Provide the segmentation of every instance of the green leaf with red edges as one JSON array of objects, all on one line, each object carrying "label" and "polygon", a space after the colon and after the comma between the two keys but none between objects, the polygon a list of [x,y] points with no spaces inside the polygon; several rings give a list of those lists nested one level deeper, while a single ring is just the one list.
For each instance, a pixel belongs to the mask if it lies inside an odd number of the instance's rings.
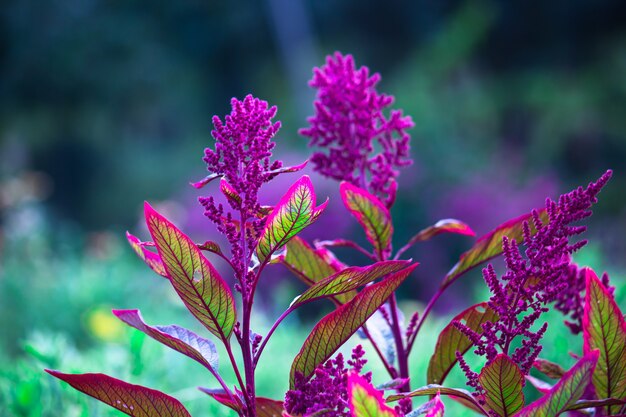
[{"label": "green leaf with red edges", "polygon": [[562,377],[566,371],[559,365],[544,359],[538,358],[533,362],[533,367],[543,374],[550,378],[554,379],[558,379]]},{"label": "green leaf with red edges", "polygon": [[224,195],[231,206],[232,207],[237,210],[241,207],[242,198],[237,192],[223,177],[220,182],[220,189],[223,195]]},{"label": "green leaf with red edges", "polygon": [[235,303],[230,289],[214,267],[205,257],[193,241],[178,229],[168,220],[153,209],[147,202],[145,208],[146,221],[150,232],[163,262],[171,283],[188,309],[204,326],[221,340],[226,342],[231,334],[236,318]]},{"label": "green leaf with red edges", "polygon": [[303,229],[315,221],[327,205],[327,201],[318,207],[316,207],[316,196],[311,182],[309,177],[305,175],[293,184],[268,216],[266,222],[264,229],[261,234],[256,250],[256,254],[261,264],[278,249],[284,245],[293,237]]},{"label": "green leaf with red edges", "polygon": [[[600,355],[593,379],[593,384],[598,398],[626,398],[626,321],[613,297],[591,269],[585,268],[583,272],[586,276],[586,286],[585,305],[583,321],[584,352],[588,352],[594,349],[599,349]],[[609,415],[617,413],[620,407],[612,406],[607,409]]]},{"label": "green leaf with red edges", "polygon": [[346,207],[357,220],[363,228],[369,241],[373,246],[380,259],[386,259],[391,252],[391,242],[393,231],[391,216],[387,208],[378,198],[366,191],[347,182],[342,182],[340,186],[340,191],[343,202]]},{"label": "green leaf with red edges", "polygon": [[301,280],[308,285],[312,285],[331,275],[335,274],[338,270],[324,260],[322,256],[305,241],[296,235],[286,245],[286,253],[280,257],[280,261]]},{"label": "green leaf with red edges", "polygon": [[[450,396],[460,398],[469,403],[477,410],[484,410],[473,395],[468,391],[464,389],[450,388],[435,384],[429,384],[429,385],[416,389],[408,393],[396,394],[387,397],[386,402],[393,402],[407,397],[430,396],[441,394]],[[483,414],[487,415],[484,411]]]},{"label": "green leaf with red edges", "polygon": [[218,369],[218,354],[215,345],[212,341],[201,337],[189,330],[176,325],[162,326],[150,326],[145,323],[142,318],[139,310],[112,310],[113,314],[126,324],[144,333],[152,338],[169,347],[195,360],[204,366],[212,373],[216,373]]},{"label": "green leaf with red edges", "polygon": [[291,368],[290,377],[290,385],[293,390],[296,373],[301,373],[306,380],[312,375],[317,365],[326,361],[353,333],[357,331],[376,310],[380,307],[399,286],[413,270],[418,265],[412,265],[389,276],[380,282],[364,288],[354,299],[338,308],[320,320],[313,329],[295,358]]},{"label": "green leaf with red edges", "polygon": [[434,225],[427,228],[421,231],[409,240],[408,245],[412,245],[418,242],[428,240],[437,235],[444,233],[452,233],[470,236],[475,236],[475,232],[465,223],[455,219],[444,219],[439,221]]},{"label": "green leaf with red edges", "polygon": [[161,259],[158,254],[146,249],[146,246],[150,246],[152,244],[148,242],[143,242],[138,238],[126,231],[126,236],[128,241],[132,248],[135,252],[153,271],[162,276],[168,278],[165,268]]},{"label": "green leaf with red edges", "polygon": [[465,325],[477,333],[482,333],[482,324],[488,321],[495,322],[498,320],[498,315],[495,311],[488,307],[488,303],[480,303],[469,308],[459,314],[443,329],[438,338],[433,355],[430,360],[427,375],[427,382],[430,384],[442,384],[444,380],[457,361],[456,354],[457,351],[463,354],[472,346],[471,342],[453,323],[457,321]]},{"label": "green leaf with red edges", "polygon": [[572,367],[550,391],[538,400],[525,407],[514,416],[516,417],[555,417],[575,404],[580,398],[591,381],[592,376],[598,360],[599,351],[595,350],[587,354]]},{"label": "green leaf with red edges", "polygon": [[256,397],[256,413],[257,417],[282,417],[284,409],[282,400],[280,401],[262,397]]},{"label": "green leaf with red edges", "polygon": [[235,411],[239,414],[244,408],[244,405],[241,399],[236,395],[233,397],[225,392],[223,388],[213,389],[202,387],[197,387],[200,391],[208,395],[223,405],[230,408]]},{"label": "green leaf with red edges", "polygon": [[441,400],[439,392],[430,402],[431,406],[426,412],[424,417],[443,417],[445,408],[443,403]]},{"label": "green leaf with red edges", "polygon": [[[462,254],[458,262],[448,273],[444,278],[441,287],[447,287],[462,275],[477,266],[501,254],[502,252],[502,237],[506,237],[519,243],[523,240],[523,226],[524,222],[529,222],[531,234],[535,234],[536,230],[531,214],[527,214],[511,220],[499,226],[494,230],[478,239],[472,248]],[[544,208],[537,211],[542,222],[545,224],[547,220],[547,213]]]},{"label": "green leaf with red edges", "polygon": [[87,373],[83,374],[66,374],[56,371],[45,369],[49,374],[64,381],[76,389],[99,400],[128,415],[136,417],[191,417],[187,410],[178,400],[159,391],[136,385],[102,374]]},{"label": "green leaf with red edges", "polygon": [[318,299],[345,293],[356,289],[387,275],[398,271],[406,267],[411,261],[383,261],[364,267],[349,267],[314,284],[302,294],[295,298],[289,308],[294,309],[308,302]]},{"label": "green leaf with red edges", "polygon": [[352,371],[348,377],[348,403],[350,411],[350,415],[354,417],[399,417],[395,410],[386,405],[383,396],[383,392],[377,390],[363,377]]},{"label": "green leaf with red edges", "polygon": [[575,403],[567,408],[567,411],[578,410],[608,406],[616,405],[618,406],[622,406],[626,403],[626,399],[606,398],[608,399],[592,400],[580,400]]},{"label": "green leaf with red edges", "polygon": [[524,396],[522,391],[524,380],[523,374],[517,365],[507,356],[503,354],[498,354],[495,359],[481,370],[479,377],[479,382],[485,391],[485,399],[488,407],[502,417],[509,417],[522,408],[524,404]]}]

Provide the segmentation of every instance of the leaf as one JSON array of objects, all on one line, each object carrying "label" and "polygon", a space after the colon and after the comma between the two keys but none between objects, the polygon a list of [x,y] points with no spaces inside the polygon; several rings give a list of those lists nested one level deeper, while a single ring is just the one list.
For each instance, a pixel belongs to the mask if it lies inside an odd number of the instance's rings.
[{"label": "leaf", "polygon": [[302,163],[298,165],[293,166],[283,167],[273,170],[267,171],[266,174],[274,175],[278,175],[283,173],[287,173],[296,172],[301,170],[306,167],[308,163],[308,159]]},{"label": "leaf", "polygon": [[[383,315],[378,308],[366,322],[364,326],[367,330],[368,335],[363,332],[359,331],[359,335],[364,339],[370,338],[372,342],[376,344],[383,355],[386,361],[390,364],[395,362],[397,355],[397,349],[392,329]],[[396,312],[398,316],[401,327],[404,321],[404,317],[400,309],[396,308]]]},{"label": "leaf", "polygon": [[555,417],[566,410],[577,402],[583,394],[590,381],[599,356],[599,351],[595,350],[587,354],[569,370],[553,388],[546,394],[538,400],[525,407],[514,416],[516,417]]},{"label": "leaf", "polygon": [[66,374],[56,371],[45,369],[49,374],[64,381],[76,389],[101,401],[131,416],[138,417],[192,417],[178,400],[159,391],[128,383],[106,375],[89,373],[83,374]]},{"label": "leaf", "polygon": [[432,408],[431,408],[426,412],[425,417],[443,417],[444,415],[444,410],[445,408],[443,403],[440,398],[440,394],[438,393],[433,400],[429,401],[429,403],[432,403]]},{"label": "leaf", "polygon": [[222,174],[214,173],[207,176],[203,179],[197,182],[190,183],[194,188],[199,189],[203,188],[205,186],[214,180],[218,178],[222,177]]},{"label": "leaf", "polygon": [[[502,252],[502,237],[506,237],[519,243],[523,240],[523,226],[524,222],[529,222],[531,234],[537,233],[532,220],[532,214],[527,214],[511,220],[510,220],[499,226],[494,230],[478,239],[472,248],[462,254],[458,262],[448,273],[444,278],[441,287],[445,288],[468,271],[481,264],[501,254]],[[544,208],[537,211],[540,218],[544,224],[547,220],[547,213]]]},{"label": "leaf", "polygon": [[[598,398],[626,398],[626,321],[613,297],[591,269],[584,267],[583,272],[586,277],[586,290],[583,323],[583,351],[586,353],[599,348],[600,354],[596,370],[593,376],[593,384]],[[607,409],[609,415],[617,413],[620,407],[610,405]]]},{"label": "leaf", "polygon": [[238,413],[243,410],[244,406],[242,400],[236,395],[234,395],[234,398],[225,392],[223,388],[213,389],[202,387],[198,387],[199,390],[205,393],[210,396],[221,404],[226,406],[232,409]]},{"label": "leaf", "polygon": [[223,178],[220,181],[220,189],[222,193],[226,198],[230,205],[235,209],[239,209],[241,206],[242,198],[232,186]]},{"label": "leaf", "polygon": [[352,371],[348,377],[348,402],[351,416],[356,417],[399,417],[396,412],[385,404],[382,391],[377,390],[363,377]]},{"label": "leaf", "polygon": [[168,220],[154,210],[149,204],[145,202],[145,214],[147,224],[169,277],[170,281],[188,309],[209,331],[226,343],[232,331],[236,317],[234,300],[230,289],[214,267],[205,257],[193,241],[178,229]]},{"label": "leaf", "polygon": [[[461,398],[473,405],[478,410],[483,410],[482,406],[478,402],[470,392],[464,389],[450,388],[435,384],[429,384],[429,385],[416,389],[408,393],[396,394],[389,396],[386,400],[386,402],[393,402],[407,397],[426,396],[430,396],[440,394],[452,396]],[[487,415],[484,411],[483,414]]]},{"label": "leaf", "polygon": [[621,400],[616,398],[605,398],[607,399],[591,400],[579,400],[574,404],[568,407],[566,411],[578,410],[592,408],[607,406],[616,405],[622,405],[626,404],[626,399]]},{"label": "leaf", "polygon": [[433,355],[430,360],[427,375],[427,382],[430,384],[442,384],[447,375],[457,362],[456,353],[457,351],[463,354],[472,346],[472,342],[452,323],[459,321],[477,333],[482,333],[482,324],[488,321],[495,322],[499,319],[496,312],[489,307],[487,303],[480,303],[469,308],[459,314],[443,329],[438,338]]},{"label": "leaf", "polygon": [[212,341],[201,337],[189,330],[176,325],[164,326],[150,326],[145,323],[142,318],[139,310],[112,310],[113,314],[126,324],[144,333],[152,338],[169,347],[195,360],[204,366],[212,373],[216,373],[218,369],[218,354],[215,345]]},{"label": "leaf", "polygon": [[161,259],[159,255],[153,252],[146,249],[145,246],[149,246],[149,242],[143,242],[135,236],[131,234],[127,231],[126,234],[127,239],[135,253],[155,272],[159,275],[168,278],[165,268]]},{"label": "leaf", "polygon": [[544,381],[529,375],[525,375],[525,379],[532,384],[534,388],[538,390],[540,393],[545,394],[549,392],[553,387],[553,385]]},{"label": "leaf", "polygon": [[314,300],[348,292],[363,286],[377,279],[400,270],[408,265],[411,261],[383,261],[364,267],[349,267],[316,283],[299,296],[291,303],[290,308],[294,309],[306,303]]},{"label": "leaf", "polygon": [[327,205],[327,201],[318,207],[315,207],[316,203],[316,196],[311,182],[309,177],[305,175],[293,184],[268,216],[256,249],[256,253],[261,263],[271,256],[273,252],[284,245],[294,236],[307,226],[316,220]]},{"label": "leaf", "polygon": [[286,253],[280,257],[280,261],[301,280],[308,285],[312,285],[321,280],[339,271],[323,259],[323,257],[305,241],[296,235],[286,245]]},{"label": "leaf", "polygon": [[257,417],[282,417],[284,409],[282,400],[280,401],[262,397],[256,397],[256,413]]},{"label": "leaf", "polygon": [[524,380],[523,374],[517,365],[505,354],[498,354],[493,361],[483,368],[479,376],[479,382],[485,391],[485,400],[490,409],[494,411],[501,417],[509,417],[522,408],[524,404],[524,397],[522,391]]},{"label": "leaf", "polygon": [[390,390],[394,390],[405,385],[408,381],[409,383],[409,378],[395,378],[384,383],[377,385],[375,388],[380,391]]},{"label": "leaf", "polygon": [[291,368],[290,377],[290,387],[294,388],[295,377],[296,373],[301,373],[306,380],[312,375],[317,365],[326,361],[358,328],[362,326],[371,315],[385,302],[417,265],[415,264],[391,275],[382,281],[364,288],[354,299],[338,308],[321,319],[313,329],[295,358]]},{"label": "leaf", "polygon": [[470,236],[475,236],[475,232],[465,223],[455,219],[444,219],[439,221],[434,225],[427,228],[421,231],[409,240],[408,245],[412,245],[418,242],[428,240],[437,235],[444,233],[452,233]]},{"label": "leaf", "polygon": [[369,241],[373,246],[380,259],[386,259],[391,251],[391,240],[393,232],[393,227],[390,214],[387,208],[378,198],[366,191],[347,182],[342,182],[340,186],[340,191],[343,202],[346,207],[357,220],[363,228]]},{"label": "leaf", "polygon": [[533,362],[533,367],[543,374],[550,378],[554,379],[558,379],[562,377],[566,371],[559,365],[544,359],[538,358]]},{"label": "leaf", "polygon": [[220,246],[215,242],[211,241],[204,241],[206,242],[198,246],[199,249],[202,250],[214,253],[218,255],[223,256],[223,253]]}]

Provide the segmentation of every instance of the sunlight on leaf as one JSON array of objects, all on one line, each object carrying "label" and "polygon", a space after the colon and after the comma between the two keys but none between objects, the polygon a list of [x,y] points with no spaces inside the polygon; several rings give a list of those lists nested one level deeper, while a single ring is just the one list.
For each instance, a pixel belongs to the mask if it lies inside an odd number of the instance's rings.
[{"label": "sunlight on leaf", "polygon": [[502,417],[509,417],[522,408],[524,404],[524,396],[522,391],[524,379],[520,369],[509,357],[503,354],[499,354],[493,361],[483,368],[479,376],[479,382],[485,391],[485,399],[488,407]]}]

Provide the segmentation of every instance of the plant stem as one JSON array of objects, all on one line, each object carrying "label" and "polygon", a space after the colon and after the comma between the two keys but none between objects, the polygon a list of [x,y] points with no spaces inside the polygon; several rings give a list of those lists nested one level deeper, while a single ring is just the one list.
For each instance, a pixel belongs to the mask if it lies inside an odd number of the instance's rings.
[{"label": "plant stem", "polygon": [[436,302],[443,293],[446,287],[440,287],[430,300],[424,310],[413,332],[410,336],[407,345],[407,358],[411,351],[417,335],[425,320],[428,316]]},{"label": "plant stem", "polygon": [[[392,332],[394,337],[396,348],[400,377],[409,379],[408,359],[408,355],[404,348],[399,319],[397,312],[398,308],[395,294],[394,292],[391,296],[389,301],[391,309],[392,326]],[[408,380],[408,381],[396,390],[399,392],[405,392],[410,391],[410,384]]]},{"label": "plant stem", "polygon": [[278,326],[293,310],[290,308],[285,311],[279,317],[274,323],[263,340],[256,353],[254,357],[253,362],[254,368],[256,366],[265,346],[275,330]]}]

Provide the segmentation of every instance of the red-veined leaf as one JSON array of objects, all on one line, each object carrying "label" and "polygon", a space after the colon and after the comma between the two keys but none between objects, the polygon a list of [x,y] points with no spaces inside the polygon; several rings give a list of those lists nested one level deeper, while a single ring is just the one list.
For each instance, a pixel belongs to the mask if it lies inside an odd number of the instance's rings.
[{"label": "red-veined leaf", "polygon": [[289,240],[307,226],[316,220],[327,205],[327,201],[318,207],[316,207],[316,196],[311,182],[309,177],[305,175],[293,184],[268,216],[266,222],[264,229],[261,234],[256,250],[257,256],[262,263],[279,248],[286,244]]},{"label": "red-veined leaf", "polygon": [[493,361],[483,368],[479,376],[479,382],[485,391],[485,400],[490,409],[494,411],[501,417],[509,417],[522,408],[524,404],[524,397],[522,391],[524,378],[518,366],[507,356],[499,353]]},{"label": "red-veined leaf", "polygon": [[197,182],[190,183],[194,188],[199,189],[203,188],[205,186],[214,180],[218,178],[222,177],[222,174],[214,173],[207,176],[203,179]]},{"label": "red-veined leaf", "polygon": [[[600,355],[593,379],[596,395],[600,398],[626,398],[626,321],[613,297],[591,269],[585,268],[583,272],[586,276],[586,290],[583,322],[584,352],[588,352],[594,349],[599,349]],[[610,406],[607,410],[609,415],[617,413],[620,407]]]},{"label": "red-veined leaf", "polygon": [[155,272],[163,277],[168,278],[165,268],[161,259],[158,254],[147,249],[144,247],[149,246],[149,242],[143,242],[135,236],[126,231],[126,236],[128,241],[132,248],[139,257]]},{"label": "red-veined leaf", "polygon": [[286,245],[286,253],[280,257],[280,261],[299,278],[308,285],[312,285],[331,275],[335,274],[338,270],[324,260],[322,256],[305,241],[296,235]]},{"label": "red-veined leaf", "polygon": [[220,189],[222,193],[226,198],[229,202],[232,207],[236,209],[239,209],[241,205],[242,199],[235,189],[223,178],[220,181]]},{"label": "red-veined leaf", "polygon": [[[458,262],[448,273],[444,278],[441,287],[447,287],[448,286],[466,272],[483,263],[501,254],[502,252],[502,237],[506,237],[519,243],[523,240],[523,223],[528,221],[532,234],[536,233],[533,220],[531,214],[527,214],[511,220],[499,226],[494,230],[478,239],[472,248],[462,254]],[[541,221],[545,223],[547,220],[547,213],[544,208],[537,211]]]},{"label": "red-veined leaf", "polygon": [[45,369],[50,374],[64,381],[76,389],[101,401],[133,417],[191,417],[187,410],[178,400],[159,391],[136,385],[102,374],[87,373],[83,374],[66,374],[56,371]]},{"label": "red-veined leaf", "polygon": [[538,358],[533,362],[533,367],[543,374],[550,378],[554,379],[558,379],[562,377],[566,371],[559,365],[544,359]]},{"label": "red-veined leaf", "polygon": [[150,326],[145,323],[142,318],[139,310],[112,310],[113,314],[126,324],[144,333],[152,338],[169,347],[195,360],[204,366],[213,373],[216,373],[218,369],[218,354],[215,345],[212,341],[201,337],[189,330],[176,325],[162,326]]},{"label": "red-veined leaf", "polygon": [[453,324],[456,320],[478,333],[482,333],[482,324],[488,321],[493,322],[498,321],[498,316],[496,312],[488,307],[488,303],[480,303],[469,308],[459,314],[443,329],[438,338],[433,355],[430,360],[427,375],[427,382],[430,384],[442,384],[444,380],[457,361],[456,352],[463,354],[472,346],[471,341]]},{"label": "red-veined leaf", "polygon": [[338,308],[321,319],[313,329],[295,358],[291,368],[290,377],[290,385],[293,390],[296,373],[300,373],[307,379],[312,375],[317,365],[326,361],[353,333],[357,331],[376,310],[380,307],[399,286],[413,270],[417,265],[415,264],[391,275],[382,281],[364,288],[354,299]]},{"label": "red-veined leaf", "polygon": [[205,393],[210,396],[221,404],[232,409],[238,413],[243,410],[244,406],[242,400],[236,394],[233,399],[233,397],[225,392],[223,388],[213,389],[202,387],[198,387],[199,390]]},{"label": "red-veined leaf", "polygon": [[348,377],[348,402],[351,416],[356,417],[399,417],[395,410],[386,405],[384,400],[382,391],[377,390],[363,377],[352,371]]},{"label": "red-veined leaf", "polygon": [[592,375],[598,361],[599,351],[595,350],[587,354],[569,370],[553,388],[546,394],[538,400],[525,407],[514,416],[516,417],[555,417],[566,410],[578,401],[591,381]]},{"label": "red-veined leaf", "polygon": [[622,406],[626,403],[626,399],[606,398],[607,399],[591,400],[579,400],[574,404],[570,406],[566,409],[567,411],[580,410],[615,405]]},{"label": "red-veined leaf", "polygon": [[316,283],[299,296],[291,303],[290,308],[294,309],[308,302],[321,298],[329,297],[338,294],[342,294],[354,290],[391,273],[397,272],[408,265],[411,261],[382,261],[365,267],[349,267]]},{"label": "red-veined leaf", "polygon": [[393,228],[390,214],[387,208],[378,198],[366,191],[347,182],[342,182],[340,186],[340,191],[343,203],[364,229],[367,238],[373,246],[380,259],[386,259],[391,251],[391,243]]},{"label": "red-veined leaf", "polygon": [[153,209],[147,202],[145,208],[146,222],[172,284],[186,306],[193,315],[210,331],[220,339],[226,342],[231,334],[236,317],[234,300],[230,289],[214,267],[206,258],[193,241],[178,229],[168,220]]},{"label": "red-veined leaf", "polygon": [[257,417],[282,417],[284,409],[282,400],[280,401],[262,397],[256,397],[256,413]]},{"label": "red-veined leaf", "polygon": [[202,250],[214,253],[221,256],[223,255],[223,253],[220,246],[215,242],[211,241],[204,241],[206,242],[198,246],[198,248]]},{"label": "red-veined leaf", "polygon": [[421,231],[410,239],[407,245],[412,245],[420,241],[425,241],[430,239],[433,237],[443,233],[452,233],[470,236],[475,236],[475,232],[465,223],[455,219],[444,219]]},{"label": "red-veined leaf", "polygon": [[544,381],[529,375],[526,375],[525,377],[527,381],[531,383],[531,385],[541,393],[544,394],[548,393],[553,387],[553,385]]},{"label": "red-veined leaf", "polygon": [[407,397],[426,396],[431,396],[441,394],[461,398],[474,406],[476,410],[480,410],[483,414],[487,415],[483,408],[469,391],[464,389],[450,388],[435,384],[429,384],[429,385],[416,389],[408,393],[395,394],[390,396],[386,399],[386,402],[393,402]]}]

